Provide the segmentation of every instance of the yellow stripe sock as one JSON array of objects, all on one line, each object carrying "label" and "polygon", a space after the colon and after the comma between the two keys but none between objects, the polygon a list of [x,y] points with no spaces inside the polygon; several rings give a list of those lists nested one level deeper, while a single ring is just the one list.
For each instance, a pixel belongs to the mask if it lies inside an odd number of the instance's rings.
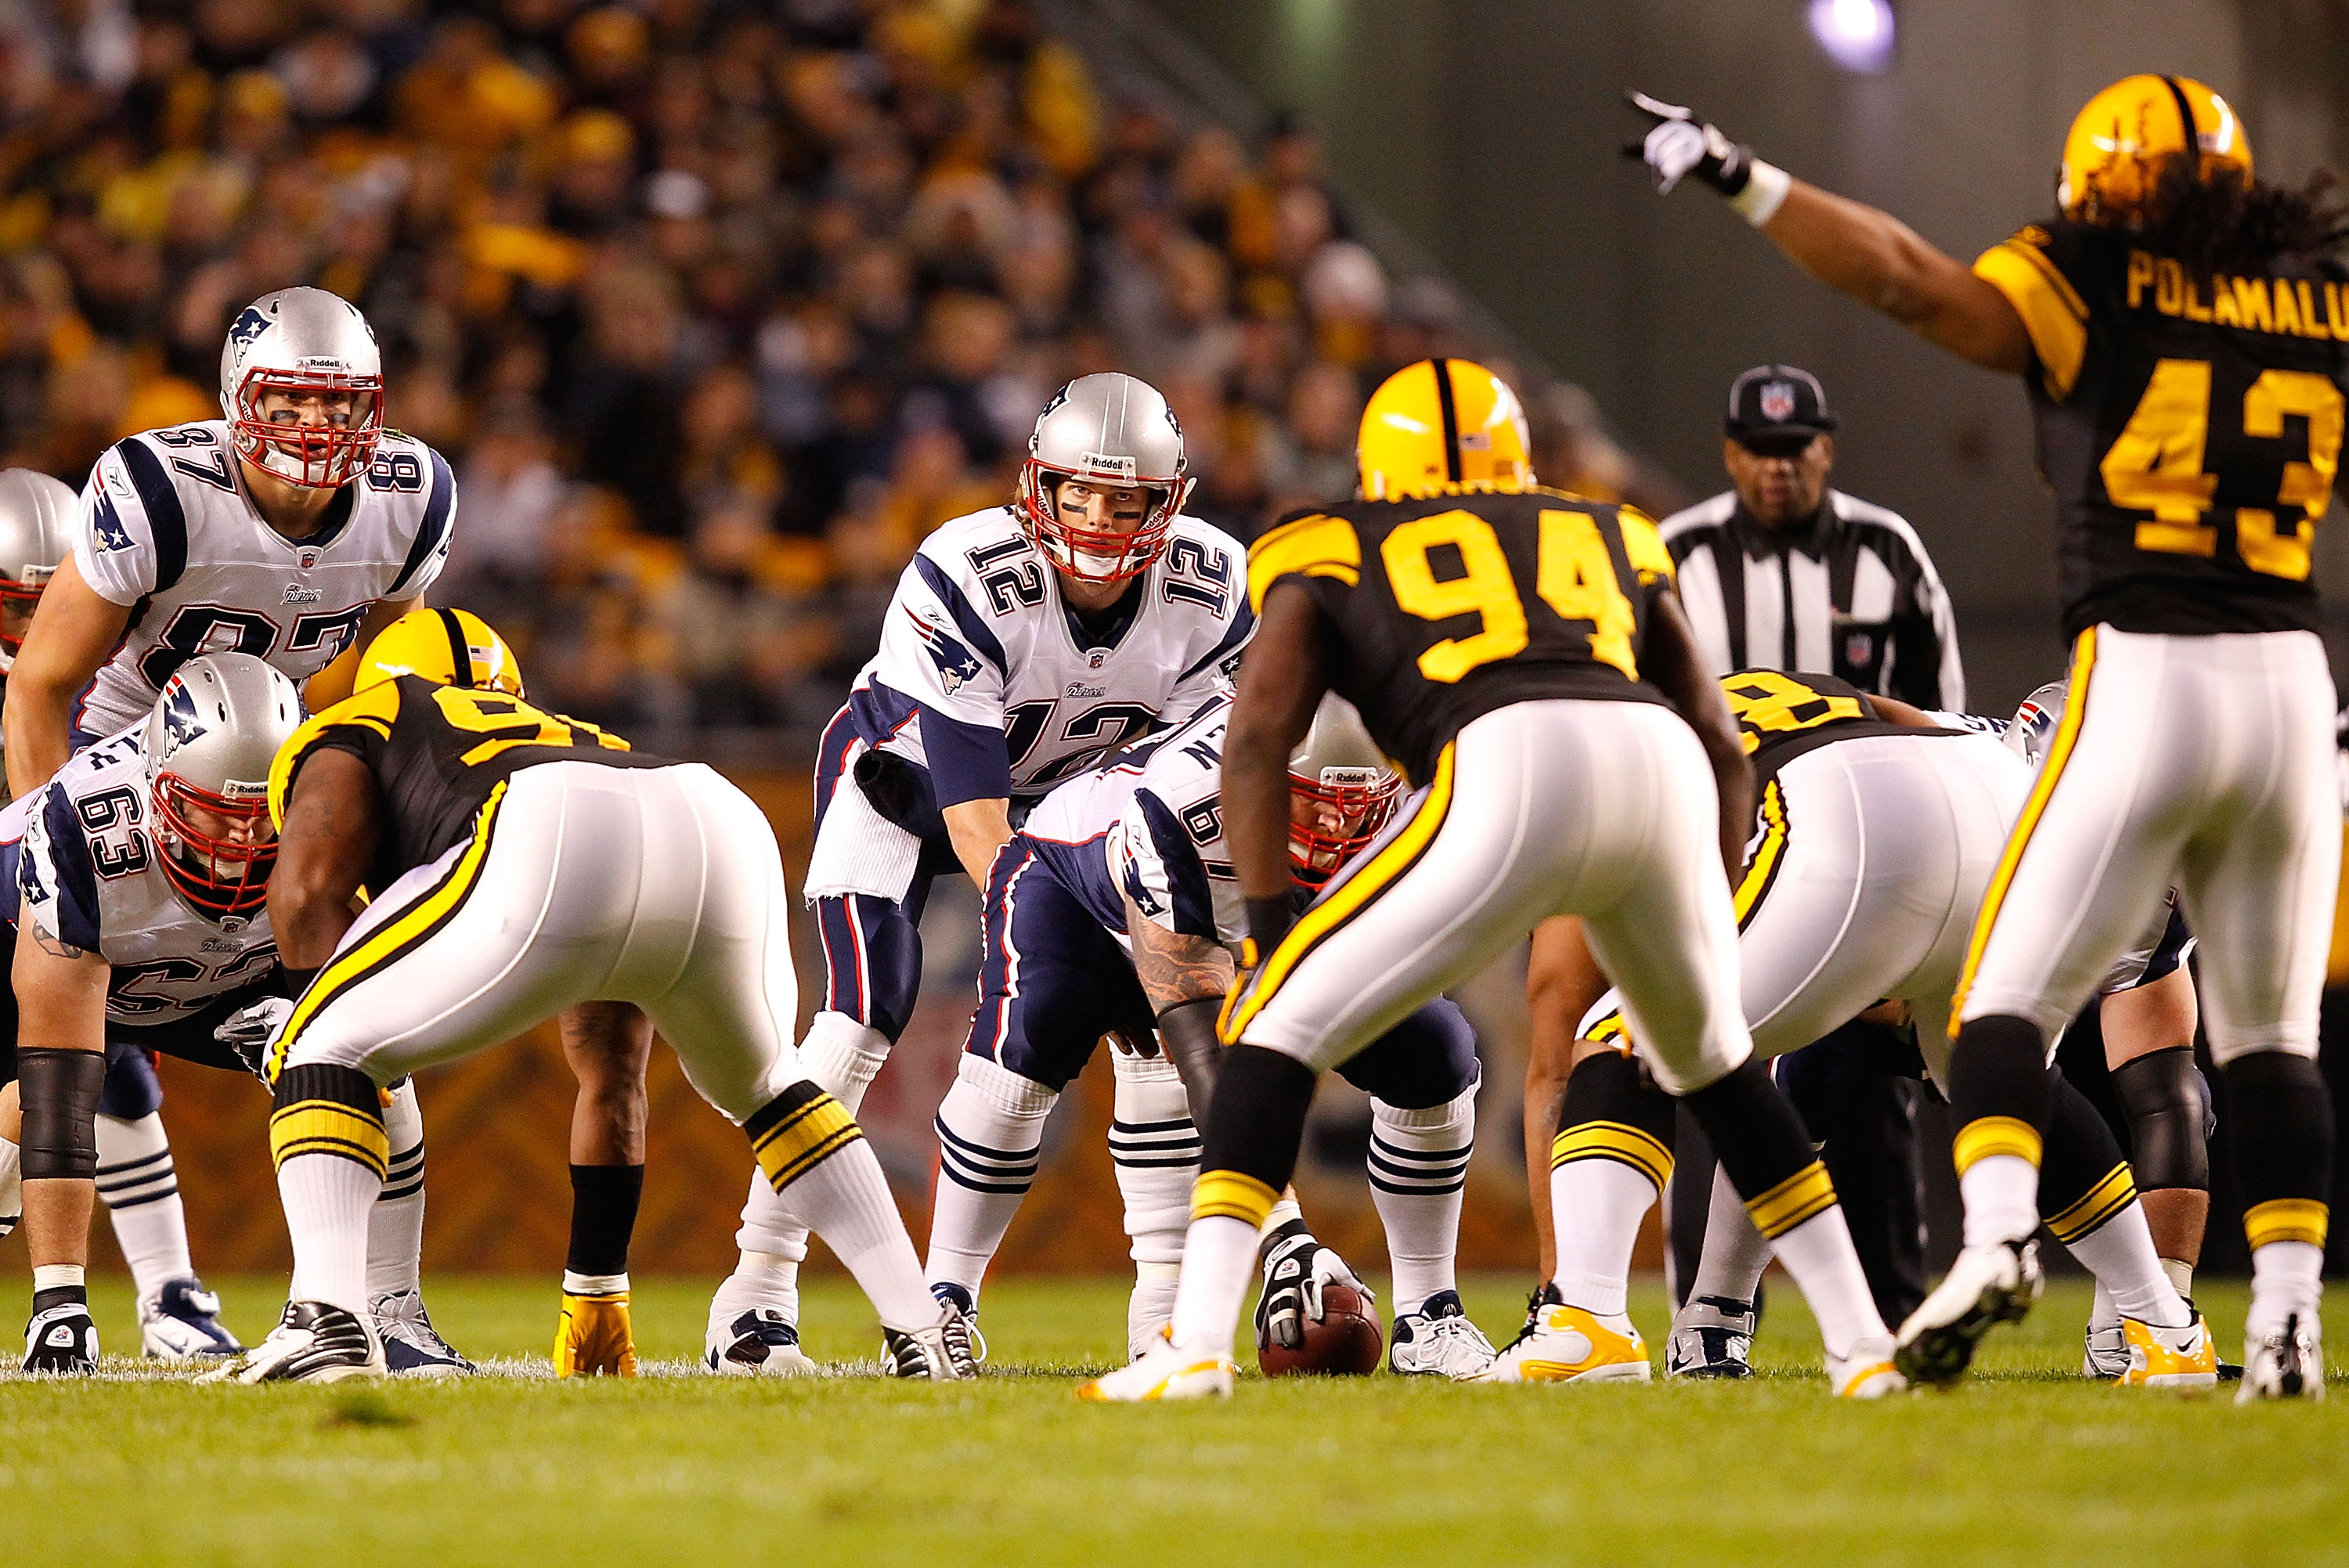
[{"label": "yellow stripe sock", "polygon": [[1822,1161],[1815,1161],[1745,1204],[1753,1222],[1764,1239],[1774,1241],[1808,1219],[1837,1204],[1834,1185]]},{"label": "yellow stripe sock", "polygon": [[1640,1128],[1612,1121],[1588,1121],[1561,1130],[1552,1141],[1552,1171],[1575,1161],[1596,1158],[1613,1160],[1639,1171],[1661,1190],[1670,1179],[1673,1167],[1673,1153],[1661,1142]]},{"label": "yellow stripe sock", "polygon": [[2326,1244],[2329,1222],[2329,1206],[2321,1201],[2278,1198],[2252,1206],[2244,1216],[2246,1236],[2252,1251],[2276,1242],[2302,1242],[2322,1248]]},{"label": "yellow stripe sock", "polygon": [[1202,1172],[1195,1184],[1191,1214],[1193,1221],[1212,1217],[1228,1217],[1241,1220],[1252,1227],[1260,1227],[1279,1197],[1278,1192],[1265,1182],[1238,1171],[1219,1170]]},{"label": "yellow stripe sock", "polygon": [[1961,1177],[1977,1161],[1989,1155],[2012,1155],[2023,1160],[2035,1168],[2041,1164],[2044,1146],[2041,1133],[2028,1122],[2013,1117],[1992,1116],[1975,1119],[1960,1130],[1953,1143],[1953,1161]]}]

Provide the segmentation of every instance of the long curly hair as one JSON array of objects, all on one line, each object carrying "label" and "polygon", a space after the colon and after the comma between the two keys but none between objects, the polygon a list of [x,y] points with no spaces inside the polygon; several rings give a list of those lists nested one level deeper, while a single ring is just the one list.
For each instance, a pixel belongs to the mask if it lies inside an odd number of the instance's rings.
[{"label": "long curly hair", "polygon": [[2197,155],[2172,154],[2163,157],[2135,228],[2148,246],[2205,278],[2217,273],[2250,274],[2264,272],[2282,259],[2321,255],[2349,239],[2349,208],[2344,208],[2342,181],[2329,170],[2318,170],[2302,188],[2292,189],[2260,181],[2231,167],[2203,174]]}]

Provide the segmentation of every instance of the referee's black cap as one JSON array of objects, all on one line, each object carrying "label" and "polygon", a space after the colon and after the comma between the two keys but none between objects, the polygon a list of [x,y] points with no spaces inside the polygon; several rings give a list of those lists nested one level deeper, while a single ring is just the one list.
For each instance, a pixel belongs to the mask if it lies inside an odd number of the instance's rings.
[{"label": "referee's black cap", "polygon": [[1724,427],[1727,436],[1744,445],[1777,445],[1836,431],[1840,427],[1817,378],[1799,367],[1771,363],[1750,369],[1737,377],[1732,386]]}]

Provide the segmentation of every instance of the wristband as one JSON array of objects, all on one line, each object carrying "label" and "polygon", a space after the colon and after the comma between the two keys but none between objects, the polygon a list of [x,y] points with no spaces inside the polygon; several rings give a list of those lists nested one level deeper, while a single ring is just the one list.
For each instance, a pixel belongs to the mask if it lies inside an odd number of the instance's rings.
[{"label": "wristband", "polygon": [[1280,897],[1246,900],[1246,908],[1249,950],[1247,956],[1249,967],[1257,966],[1267,960],[1294,923],[1295,915],[1289,896],[1285,894]]},{"label": "wristband", "polygon": [[1785,170],[1754,157],[1750,161],[1747,178],[1741,189],[1727,197],[1727,204],[1757,228],[1764,226],[1775,214],[1791,187],[1791,177]]}]

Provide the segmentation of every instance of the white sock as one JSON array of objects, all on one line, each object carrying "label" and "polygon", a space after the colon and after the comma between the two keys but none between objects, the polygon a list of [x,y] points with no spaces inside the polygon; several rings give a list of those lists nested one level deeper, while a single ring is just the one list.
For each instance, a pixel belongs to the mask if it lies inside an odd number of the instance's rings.
[{"label": "white sock", "polygon": [[2089,1324],[2091,1330],[2117,1328],[2121,1315],[2107,1288],[2100,1278],[2095,1284]]},{"label": "white sock", "polygon": [[1959,1178],[1964,1210],[1963,1242],[1966,1246],[1992,1245],[2030,1238],[2039,1226],[2037,1199],[2039,1168],[2030,1161],[2014,1154],[1985,1154],[1974,1161]]},{"label": "white sock", "polygon": [[2065,1243],[2073,1255],[2094,1274],[2120,1315],[2158,1326],[2179,1327],[2190,1322],[2190,1311],[2162,1269],[2141,1204],[2133,1201],[2090,1233]]},{"label": "white sock", "polygon": [[2255,1337],[2281,1327],[2288,1315],[2314,1318],[2321,1300],[2323,1248],[2309,1242],[2274,1241],[2252,1249],[2252,1301],[2247,1319],[2247,1334]]},{"label": "white sock", "polygon": [[1646,1171],[1602,1155],[1567,1160],[1552,1168],[1550,1184],[1557,1270],[1553,1278],[1564,1302],[1604,1317],[1622,1316],[1627,1311],[1628,1273],[1640,1222],[1661,1191]]},{"label": "white sock", "polygon": [[132,1274],[137,1295],[142,1300],[158,1292],[164,1282],[193,1274],[182,1202],[179,1194],[173,1161],[160,1113],[150,1113],[133,1121],[101,1114],[94,1118],[98,1153],[97,1192],[108,1208],[119,1245]]},{"label": "white sock", "polygon": [[755,1308],[772,1308],[796,1327],[799,1321],[800,1299],[796,1282],[799,1264],[804,1258],[751,1250],[740,1252],[736,1268],[716,1293],[729,1322],[741,1311]]},{"label": "white sock", "polygon": [[976,1297],[986,1271],[1019,1207],[1035,1180],[1044,1124],[1059,1097],[1056,1091],[979,1057],[964,1054],[935,1121],[941,1145],[941,1161],[926,1272],[928,1280],[957,1284]]},{"label": "white sock", "polygon": [[1770,1243],[1761,1236],[1725,1171],[1716,1165],[1701,1256],[1691,1290],[1691,1297],[1719,1297],[1753,1305],[1760,1281],[1773,1255]]},{"label": "white sock", "polygon": [[21,1186],[21,1151],[18,1143],[0,1138],[0,1240],[11,1233],[20,1220],[22,1205]]},{"label": "white sock", "polygon": [[1800,1222],[1774,1240],[1775,1253],[1794,1278],[1814,1315],[1829,1355],[1847,1357],[1860,1339],[1885,1336],[1886,1331],[1855,1251],[1839,1202]]},{"label": "white sock", "polygon": [[1211,1215],[1194,1220],[1187,1229],[1183,1263],[1171,1319],[1173,1343],[1186,1350],[1231,1357],[1237,1321],[1256,1267],[1258,1228],[1229,1215]]},{"label": "white sock", "polygon": [[854,1277],[887,1328],[908,1330],[935,1324],[940,1316],[875,1154],[861,1135],[793,1179],[781,1193],[785,1207],[795,1221],[822,1238]]},{"label": "white sock", "polygon": [[2178,1259],[2164,1257],[2159,1260],[2163,1272],[2179,1295],[2184,1298],[2191,1298],[2195,1264]]},{"label": "white sock", "polygon": [[1397,1315],[1418,1310],[1431,1295],[1455,1288],[1455,1259],[1465,1174],[1473,1150],[1477,1086],[1474,1083],[1451,1100],[1433,1108],[1405,1110],[1373,1098],[1371,1142],[1368,1159],[1369,1181],[1385,1233],[1392,1279],[1392,1306]]},{"label": "white sock", "polygon": [[[797,1325],[797,1268],[806,1254],[807,1230],[792,1219],[762,1172],[754,1167],[736,1240],[743,1254],[734,1277],[742,1278],[747,1268],[759,1279],[758,1305],[773,1306]],[[800,1069],[841,1101],[853,1118],[859,1113],[866,1089],[888,1057],[888,1037],[836,1011],[817,1013],[798,1048]],[[763,1261],[753,1264],[754,1253]]]},{"label": "white sock", "polygon": [[277,1181],[295,1257],[290,1299],[328,1303],[367,1318],[371,1309],[366,1289],[369,1212],[383,1184],[371,1169],[337,1154],[295,1154],[278,1166]]},{"label": "white sock", "polygon": [[1191,1191],[1198,1171],[1202,1144],[1179,1074],[1167,1058],[1112,1052],[1114,1089],[1109,1146],[1123,1205],[1124,1223],[1137,1279],[1129,1297],[1129,1356],[1143,1355],[1170,1320],[1187,1227]]},{"label": "white sock", "polygon": [[386,1295],[420,1290],[420,1248],[426,1199],[424,1190],[425,1156],[423,1126],[412,1077],[389,1092],[391,1103],[382,1113],[390,1149],[388,1177],[370,1213],[367,1242],[367,1286],[370,1300]]}]

